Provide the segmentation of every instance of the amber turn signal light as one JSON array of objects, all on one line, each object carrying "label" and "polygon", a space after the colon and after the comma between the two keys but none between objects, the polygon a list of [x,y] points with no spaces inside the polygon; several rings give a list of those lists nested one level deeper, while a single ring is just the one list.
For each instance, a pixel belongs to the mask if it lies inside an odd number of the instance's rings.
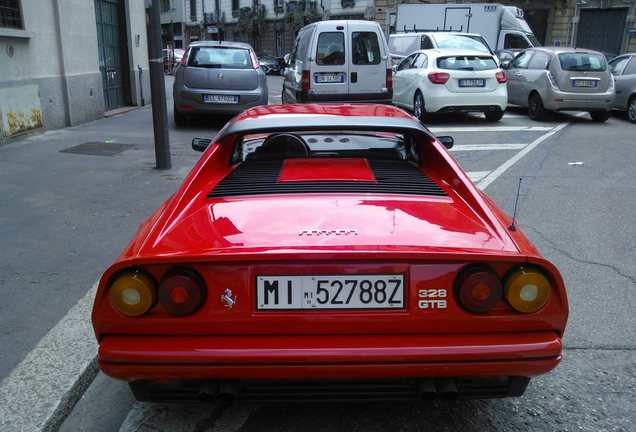
[{"label": "amber turn signal light", "polygon": [[159,285],[158,296],[160,304],[169,312],[175,315],[187,315],[197,310],[201,305],[205,298],[205,287],[202,278],[192,271],[185,269],[179,269],[166,274]]},{"label": "amber turn signal light", "polygon": [[509,275],[506,279],[504,286],[504,295],[507,302],[516,310],[523,313],[532,313],[537,311],[544,307],[550,298],[551,292],[550,284],[546,277],[538,270],[530,268],[520,268]]},{"label": "amber turn signal light", "polygon": [[155,303],[157,298],[156,288],[154,282],[147,276],[139,272],[130,272],[120,275],[111,286],[109,295],[111,303],[118,312],[126,316],[133,317],[139,316],[150,310]]},{"label": "amber turn signal light", "polygon": [[491,309],[498,303],[502,296],[502,287],[500,279],[493,269],[484,266],[480,266],[467,269],[458,276],[455,286],[455,295],[460,305],[472,312],[485,312]]}]

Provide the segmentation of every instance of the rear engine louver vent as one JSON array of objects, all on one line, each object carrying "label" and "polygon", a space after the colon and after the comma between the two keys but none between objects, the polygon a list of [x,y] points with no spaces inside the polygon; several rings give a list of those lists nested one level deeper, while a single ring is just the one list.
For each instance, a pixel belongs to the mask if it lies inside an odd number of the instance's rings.
[{"label": "rear engine louver vent", "polygon": [[243,163],[218,183],[216,187],[208,194],[209,198],[252,195],[277,194],[338,193],[359,193],[446,196],[446,194],[437,184],[411,163],[406,161],[392,161],[368,160],[377,182],[327,181],[278,182],[284,161],[247,161]]}]

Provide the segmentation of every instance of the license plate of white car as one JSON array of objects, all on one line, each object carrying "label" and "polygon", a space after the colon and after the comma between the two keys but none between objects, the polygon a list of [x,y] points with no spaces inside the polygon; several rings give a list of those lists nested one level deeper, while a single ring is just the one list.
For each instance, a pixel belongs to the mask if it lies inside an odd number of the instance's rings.
[{"label": "license plate of white car", "polygon": [[405,309],[405,278],[403,274],[377,274],[349,275],[295,275],[291,276],[279,275],[260,275],[256,277],[256,310],[283,310],[358,309]]},{"label": "license plate of white car", "polygon": [[238,96],[234,95],[204,95],[204,101],[207,103],[238,103]]},{"label": "license plate of white car", "polygon": [[316,74],[315,77],[315,82],[318,83],[344,83],[344,74]]},{"label": "license plate of white car", "polygon": [[481,79],[461,79],[463,80],[459,80],[459,86],[462,87],[484,87],[485,85],[485,80]]},{"label": "license plate of white car", "polygon": [[587,87],[596,88],[597,86],[597,81],[595,80],[573,80],[573,87]]}]

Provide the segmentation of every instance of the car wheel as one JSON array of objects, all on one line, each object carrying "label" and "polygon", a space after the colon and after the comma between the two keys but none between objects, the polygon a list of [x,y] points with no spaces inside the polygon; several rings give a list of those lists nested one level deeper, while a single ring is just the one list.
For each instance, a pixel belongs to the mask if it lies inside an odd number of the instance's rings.
[{"label": "car wheel", "polygon": [[280,76],[284,76],[285,72],[285,68],[280,68],[279,70],[279,74]]},{"label": "car wheel", "polygon": [[187,116],[183,114],[179,113],[175,106],[174,111],[174,119],[176,126],[185,126],[187,122]]},{"label": "car wheel", "polygon": [[414,116],[423,122],[430,120],[430,114],[426,112],[424,102],[423,95],[418,91],[415,95],[413,105],[413,110]]},{"label": "car wheel", "polygon": [[540,95],[537,93],[532,93],[529,98],[529,103],[528,107],[529,115],[531,119],[539,121],[544,119],[547,113],[547,112],[543,105]]},{"label": "car wheel", "polygon": [[604,122],[608,120],[611,116],[611,111],[597,111],[595,112],[590,112],[590,115],[593,121],[598,122]]},{"label": "car wheel", "polygon": [[628,108],[627,112],[629,121],[633,123],[636,123],[636,96],[629,101]]},{"label": "car wheel", "polygon": [[489,121],[497,121],[501,120],[504,115],[504,111],[502,110],[497,110],[493,111],[489,111],[485,112],[485,118]]}]

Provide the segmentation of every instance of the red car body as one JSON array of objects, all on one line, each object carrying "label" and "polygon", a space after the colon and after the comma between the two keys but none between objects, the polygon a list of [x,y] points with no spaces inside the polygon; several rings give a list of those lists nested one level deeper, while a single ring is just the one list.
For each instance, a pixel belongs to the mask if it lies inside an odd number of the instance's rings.
[{"label": "red car body", "polygon": [[[512,221],[483,193],[474,186],[444,146],[423,125],[396,107],[369,105],[285,105],[253,108],[234,118],[211,143],[180,189],[141,225],[134,239],[101,278],[92,316],[99,347],[98,363],[106,375],[130,382],[137,399],[154,401],[232,399],[339,399],[521,396],[530,378],[554,369],[561,359],[561,340],[568,314],[566,291],[558,270],[540,254],[520,230],[509,230]],[[439,194],[411,193],[410,180],[400,183],[389,170],[386,180],[393,183],[377,193],[363,188],[380,183],[378,171],[369,168],[370,157],[343,157],[321,150],[302,158],[287,158],[273,170],[274,180],[266,188],[263,174],[249,174],[245,182],[219,190],[251,156],[237,162],[236,153],[244,143],[282,132],[302,134],[310,141],[323,136],[338,138],[344,130],[353,138],[367,134],[383,142],[397,137],[412,144],[414,162],[404,162],[432,181]],[[394,275],[403,282],[403,298],[396,300],[394,309],[262,309],[261,275],[272,277],[332,275],[335,281],[342,275],[358,275],[361,286],[366,275]],[[196,274],[203,291],[199,307],[187,315],[174,315],[154,299],[148,311],[138,316],[126,316],[115,309],[112,292],[116,279],[125,272],[143,274],[153,290],[176,268]],[[522,313],[510,306],[514,302],[501,293],[485,311],[471,311],[465,306],[472,301],[491,301],[499,282],[506,286],[514,269],[534,269],[549,282],[549,296],[537,312]],[[477,272],[493,283],[475,283],[465,305],[460,297],[467,276]],[[388,301],[375,281],[372,302]],[[331,303],[338,297],[330,290]],[[359,291],[359,299],[369,300]]]}]

